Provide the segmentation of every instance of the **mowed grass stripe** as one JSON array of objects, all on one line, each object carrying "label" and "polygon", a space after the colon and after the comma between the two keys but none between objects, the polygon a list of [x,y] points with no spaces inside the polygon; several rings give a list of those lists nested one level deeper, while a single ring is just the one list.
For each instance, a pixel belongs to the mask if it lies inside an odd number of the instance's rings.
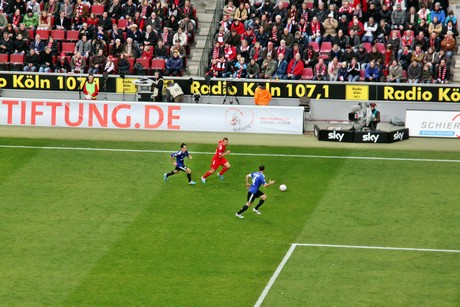
[{"label": "mowed grass stripe", "polygon": [[283,304],[291,306],[317,306],[322,305],[329,306],[333,305],[348,306],[453,306],[458,305],[458,298],[460,282],[459,274],[460,264],[458,253],[432,252],[420,252],[404,250],[393,250],[350,248],[303,247],[297,246],[264,301],[263,306],[279,306]]},{"label": "mowed grass stripe", "polygon": [[329,183],[329,187],[302,233],[294,242],[326,242],[330,244],[362,245],[369,246],[404,246],[459,249],[460,225],[460,211],[455,209],[458,199],[458,186],[453,177],[460,172],[460,167],[456,164],[425,163],[422,168],[418,163],[409,163],[405,161],[370,161],[346,160]]},{"label": "mowed grass stripe", "polygon": [[149,172],[149,165],[138,159],[133,154],[125,153],[117,155],[97,152],[85,153],[79,151],[55,152],[47,150],[36,149],[24,156],[21,150],[2,155],[0,165],[10,165],[7,178],[0,183],[2,194],[0,201],[0,241],[4,243],[0,253],[2,261],[0,287],[0,299],[5,306],[22,305],[59,305],[79,285],[86,275],[117,239],[149,202],[161,188],[139,183],[136,178],[142,178],[144,171]]},{"label": "mowed grass stripe", "polygon": [[[248,156],[271,157],[277,156],[280,157],[305,158],[326,159],[341,159],[374,160],[397,161],[431,162],[452,163],[460,163],[460,160],[452,159],[437,159],[415,158],[408,158],[400,157],[402,158],[380,157],[358,156],[336,156],[314,155],[305,155],[273,153],[253,153],[233,152],[232,155],[241,156]],[[145,149],[141,150],[137,149],[127,149],[105,148],[88,148],[74,147],[36,146],[10,145],[0,145],[0,148],[10,148],[33,149],[56,150],[65,150],[88,151],[99,151],[122,152],[152,153],[170,153],[175,151],[175,149],[167,150],[159,150]],[[214,154],[214,152],[199,152],[190,150],[190,153],[197,154]]]}]

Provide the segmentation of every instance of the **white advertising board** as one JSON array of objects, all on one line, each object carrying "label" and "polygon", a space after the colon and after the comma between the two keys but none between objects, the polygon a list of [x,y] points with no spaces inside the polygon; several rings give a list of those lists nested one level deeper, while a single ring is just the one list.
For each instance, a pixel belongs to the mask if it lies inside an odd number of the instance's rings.
[{"label": "white advertising board", "polygon": [[406,128],[409,128],[410,137],[428,137],[451,138],[460,138],[460,111],[441,111],[419,110],[406,110]]},{"label": "white advertising board", "polygon": [[0,125],[54,127],[104,128],[119,129],[164,130],[224,132],[259,133],[290,134],[303,134],[303,107],[253,106],[163,103],[97,101],[2,98],[0,105]]}]

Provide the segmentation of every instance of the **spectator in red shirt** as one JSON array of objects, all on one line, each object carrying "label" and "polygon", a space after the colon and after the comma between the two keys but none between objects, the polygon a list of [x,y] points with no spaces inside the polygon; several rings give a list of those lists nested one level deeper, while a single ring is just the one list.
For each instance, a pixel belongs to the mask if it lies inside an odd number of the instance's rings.
[{"label": "spectator in red shirt", "polygon": [[299,80],[301,77],[304,66],[303,62],[301,59],[301,54],[297,53],[293,59],[289,62],[287,69],[287,79],[294,80]]}]

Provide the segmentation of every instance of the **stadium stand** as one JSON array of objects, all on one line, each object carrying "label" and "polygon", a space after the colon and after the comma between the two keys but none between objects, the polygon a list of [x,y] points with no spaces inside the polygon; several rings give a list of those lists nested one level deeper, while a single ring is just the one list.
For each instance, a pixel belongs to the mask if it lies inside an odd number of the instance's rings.
[{"label": "stadium stand", "polygon": [[[389,66],[394,58],[406,69],[411,62],[416,61],[422,66],[427,63],[430,67],[430,77],[419,82],[431,83],[460,82],[460,61],[456,61],[460,43],[458,28],[459,5],[451,3],[449,8],[437,6],[435,0],[428,9],[432,16],[437,15],[445,16],[443,20],[437,21],[422,11],[422,1],[412,1],[415,11],[404,5],[399,8],[396,0],[386,13],[381,7],[381,1],[365,1],[362,10],[355,5],[361,1],[333,1],[339,5],[322,5],[308,0],[304,4],[300,2],[286,2],[278,7],[273,1],[268,8],[265,2],[255,1],[255,7],[248,4],[244,7],[249,14],[239,12],[238,2],[233,8],[224,3],[218,8],[223,12],[217,22],[212,40],[208,40],[206,61],[201,61],[207,66],[200,70],[200,75],[205,75],[211,67],[211,60],[221,56],[218,51],[211,52],[218,38],[222,46],[227,42],[238,49],[241,40],[246,39],[245,33],[239,32],[240,41],[231,39],[230,34],[236,18],[245,25],[245,29],[256,33],[255,38],[250,44],[252,48],[255,42],[259,40],[266,51],[268,41],[274,42],[277,48],[281,37],[288,43],[289,48],[286,54],[291,57],[293,43],[298,44],[300,52],[305,53],[306,46],[312,45],[314,49],[326,62],[330,60],[325,56],[330,49],[331,44],[338,43],[342,50],[340,61],[351,62],[345,51],[347,45],[351,45],[353,57],[361,43],[369,55],[374,44],[384,59],[374,55],[381,73],[380,81],[386,81]],[[391,15],[397,15],[401,10],[406,22],[400,26],[392,23]],[[364,56],[359,58],[361,68],[360,81],[364,80],[364,69],[370,61]],[[371,34],[372,39],[362,40],[366,32],[373,26],[369,17],[374,17],[375,27]],[[335,33],[339,28],[347,35],[342,42]],[[315,16],[322,25],[314,30],[311,21]],[[448,68],[441,71],[438,67],[442,59],[445,59]],[[272,32],[272,25],[267,22],[277,23],[278,33]],[[426,55],[430,46],[435,49],[434,55]],[[222,36],[218,33],[218,28],[223,26],[225,32]],[[334,31],[327,27],[329,23],[335,24]],[[307,20],[306,25],[302,26],[301,18]],[[415,49],[417,45],[421,45],[421,53]],[[259,33],[260,27],[269,35]],[[409,46],[408,52],[403,51],[405,45]],[[341,24],[336,21],[340,19],[347,20]],[[423,31],[424,35],[418,38],[418,33]],[[230,60],[228,65],[232,66],[235,60]],[[289,34],[282,33],[284,29],[288,29]],[[247,14],[249,18],[239,18]],[[446,80],[437,76],[447,76]],[[455,38],[449,40],[449,34]],[[352,30],[359,34],[353,35]],[[240,54],[248,59],[244,53]],[[307,78],[304,73],[302,79]],[[278,14],[282,19],[276,18]],[[395,38],[391,39],[394,32]],[[387,44],[392,44],[390,49]],[[257,3],[261,4],[258,8]]]},{"label": "stadium stand", "polygon": [[[0,24],[0,50],[1,70],[22,70],[17,67],[24,64],[24,59],[32,47],[39,55],[46,46],[53,48],[53,62],[56,62],[57,55],[62,54],[72,56],[77,48],[84,55],[85,67],[88,68],[89,60],[102,48],[105,63],[108,57],[112,55],[112,62],[117,63],[120,53],[124,53],[131,66],[128,71],[132,72],[136,62],[144,66],[146,72],[150,74],[152,70],[151,64],[152,60],[155,64],[153,68],[163,70],[170,55],[167,51],[157,59],[153,49],[159,40],[164,40],[168,51],[170,47],[170,40],[181,28],[187,37],[180,43],[184,50],[180,55],[184,65],[181,75],[187,70],[187,58],[192,55],[191,49],[195,39],[195,33],[198,28],[197,8],[188,0],[174,1],[169,3],[157,1],[113,1],[89,3],[85,1],[81,4],[74,4],[72,11],[62,0],[58,2],[58,7],[48,8],[44,0],[38,2],[41,8],[35,12],[26,12],[27,5],[26,1],[18,0],[19,6],[23,1],[24,12],[15,18],[13,6],[9,6],[9,1],[4,1],[0,13],[0,21],[4,21],[5,25]],[[24,39],[25,48],[20,51],[12,47],[15,43],[16,36],[21,30],[20,23],[24,23],[26,33],[22,32]],[[49,28],[43,23],[37,24],[40,17],[46,11],[50,16],[48,22]],[[122,47],[113,51],[111,48],[117,39],[121,39]],[[153,32],[146,35],[146,29],[148,25],[152,26]],[[151,49],[144,53],[144,47],[149,44]],[[55,20],[59,20],[59,29],[54,26]],[[35,42],[36,35],[40,35],[41,41]],[[2,36],[4,32],[8,34],[8,38]],[[48,41],[51,36],[56,42]],[[87,41],[82,40],[83,35],[87,37]],[[59,11],[63,12],[64,16],[60,15]],[[119,26],[114,31],[114,25]],[[169,30],[163,32],[164,27]]]}]

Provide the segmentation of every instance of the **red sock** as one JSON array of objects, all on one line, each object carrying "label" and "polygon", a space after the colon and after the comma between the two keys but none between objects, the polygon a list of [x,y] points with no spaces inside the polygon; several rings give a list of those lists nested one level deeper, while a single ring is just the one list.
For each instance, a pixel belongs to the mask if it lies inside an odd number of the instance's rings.
[{"label": "red sock", "polygon": [[207,172],[201,177],[206,178],[211,175],[211,172],[209,171]]},{"label": "red sock", "polygon": [[226,171],[228,171],[229,168],[223,167],[223,168],[219,173],[219,175],[223,175]]}]

